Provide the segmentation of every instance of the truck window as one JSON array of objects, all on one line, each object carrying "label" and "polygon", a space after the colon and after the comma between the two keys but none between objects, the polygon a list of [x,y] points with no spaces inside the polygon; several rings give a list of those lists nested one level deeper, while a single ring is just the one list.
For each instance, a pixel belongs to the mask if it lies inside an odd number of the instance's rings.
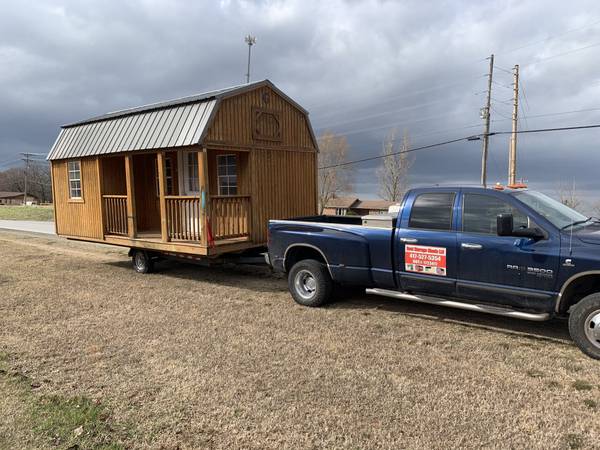
[{"label": "truck window", "polygon": [[454,193],[425,193],[417,196],[413,204],[409,221],[409,228],[425,229],[432,230],[451,230],[452,226],[452,213],[455,195]]},{"label": "truck window", "polygon": [[486,195],[474,194],[464,194],[463,219],[463,232],[474,233],[497,234],[497,215],[507,213],[513,214],[515,229],[526,228],[530,225],[528,217],[507,203],[495,197]]}]

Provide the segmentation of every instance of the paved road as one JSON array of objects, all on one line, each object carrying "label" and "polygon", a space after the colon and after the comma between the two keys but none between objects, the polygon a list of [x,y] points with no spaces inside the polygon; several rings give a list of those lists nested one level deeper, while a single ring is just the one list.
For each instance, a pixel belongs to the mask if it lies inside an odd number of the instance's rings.
[{"label": "paved road", "polygon": [[0,220],[0,228],[23,231],[33,232],[47,234],[55,234],[55,229],[54,222],[34,221],[8,220]]}]

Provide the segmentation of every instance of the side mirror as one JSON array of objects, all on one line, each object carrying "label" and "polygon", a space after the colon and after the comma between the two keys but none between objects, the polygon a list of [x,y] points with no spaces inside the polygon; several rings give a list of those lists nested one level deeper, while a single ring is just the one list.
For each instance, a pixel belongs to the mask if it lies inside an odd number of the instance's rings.
[{"label": "side mirror", "polygon": [[497,215],[497,236],[514,236],[514,222],[513,215],[508,213],[506,213]]},{"label": "side mirror", "polygon": [[547,235],[544,231],[537,227],[529,228],[520,228],[516,230],[514,228],[514,219],[512,214],[506,213],[497,216],[497,236],[506,236],[527,238],[536,240],[546,239]]}]

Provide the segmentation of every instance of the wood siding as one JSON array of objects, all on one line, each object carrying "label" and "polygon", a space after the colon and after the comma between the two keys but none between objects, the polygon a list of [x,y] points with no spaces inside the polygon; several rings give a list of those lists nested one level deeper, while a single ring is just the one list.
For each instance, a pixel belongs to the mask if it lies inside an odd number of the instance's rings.
[{"label": "wood siding", "polygon": [[268,219],[283,219],[317,214],[316,197],[316,161],[317,153],[281,151],[276,149],[268,150],[255,150],[251,152],[252,182],[252,240],[256,243],[266,243],[267,237]]},{"label": "wood siding", "polygon": [[[218,109],[214,119],[204,139],[204,146],[221,145],[238,146],[247,149],[255,147],[276,147],[297,150],[309,150],[314,151],[316,145],[313,141],[305,114],[276,93],[269,86],[264,86],[253,91],[223,100]],[[280,126],[281,139],[277,140],[269,139],[257,139],[253,137],[254,118],[257,109],[272,112],[277,115]]]},{"label": "wood siding", "polygon": [[57,233],[61,235],[78,236],[99,239],[103,238],[99,164],[96,158],[81,159],[82,200],[70,200],[69,195],[67,160],[57,161],[52,162],[52,178],[55,196],[54,200],[56,215],[56,221]]},{"label": "wood siding", "polygon": [[102,178],[102,195],[125,195],[127,192],[125,170],[125,162],[123,156],[118,156],[116,157],[105,157],[100,159]]}]

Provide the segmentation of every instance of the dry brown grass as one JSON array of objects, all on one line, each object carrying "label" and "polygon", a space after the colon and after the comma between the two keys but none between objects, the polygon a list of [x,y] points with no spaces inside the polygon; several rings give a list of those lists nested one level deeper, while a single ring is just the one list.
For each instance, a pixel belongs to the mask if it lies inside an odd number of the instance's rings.
[{"label": "dry brown grass", "polygon": [[[322,310],[295,306],[287,293],[285,281],[257,268],[206,268],[166,262],[157,275],[137,275],[130,269],[125,250],[2,231],[0,237],[0,351],[6,352],[12,370],[17,370],[41,384],[32,393],[34,399],[49,395],[69,397],[82,395],[108,406],[112,423],[129,425],[127,434],[116,427],[113,438],[129,448],[471,448],[483,447],[524,448],[590,448],[600,443],[600,419],[594,406],[600,401],[600,372],[598,363],[582,355],[569,339],[564,321],[536,324],[355,294]],[[0,382],[0,406],[16,418],[26,407]],[[18,420],[10,426],[0,425],[0,437],[12,426],[11,442],[18,447],[19,441],[31,435],[27,422]]]}]

